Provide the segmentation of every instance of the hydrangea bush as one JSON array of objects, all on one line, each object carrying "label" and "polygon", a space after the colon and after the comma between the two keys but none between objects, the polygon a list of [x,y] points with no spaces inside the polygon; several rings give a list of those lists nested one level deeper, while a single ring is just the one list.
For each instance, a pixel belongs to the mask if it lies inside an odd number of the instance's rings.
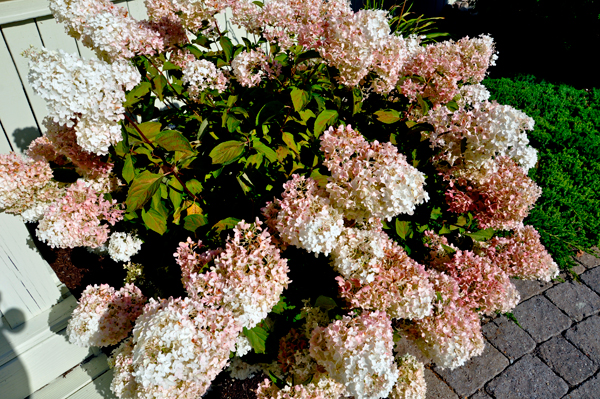
[{"label": "hydrangea bush", "polygon": [[[409,354],[394,351],[394,341],[409,340],[441,367],[456,368],[483,351],[480,316],[510,311],[520,300],[511,278],[551,280],[559,271],[533,228],[522,223],[542,191],[526,174],[538,157],[526,138],[534,120],[514,108],[488,101],[489,93],[480,83],[496,59],[493,40],[487,36],[435,43],[422,36],[391,31],[388,11],[376,10],[352,11],[347,0],[273,0],[263,3],[246,0],[145,0],[150,19],[138,22],[108,0],[50,0],[50,9],[70,34],[95,51],[98,59],[88,60],[45,49],[28,49],[31,86],[49,104],[45,135],[32,143],[25,158],[15,154],[0,155],[0,208],[37,224],[36,235],[51,247],[87,247],[125,264],[128,273],[122,287],[90,286],[82,296],[68,328],[71,341],[81,345],[116,346],[109,361],[115,372],[111,390],[120,398],[198,398],[208,391],[212,380],[223,371],[240,380],[261,372],[268,376],[256,391],[259,398],[425,398],[424,366]],[[234,44],[215,16],[227,8],[231,13],[230,22],[248,33]]]}]

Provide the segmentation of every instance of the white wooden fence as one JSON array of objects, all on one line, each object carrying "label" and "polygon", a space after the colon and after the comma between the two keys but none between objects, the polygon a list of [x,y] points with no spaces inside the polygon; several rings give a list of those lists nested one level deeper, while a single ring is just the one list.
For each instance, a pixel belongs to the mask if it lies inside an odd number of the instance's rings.
[{"label": "white wooden fence", "polygon": [[[86,399],[114,397],[108,389],[112,375],[107,369],[105,355],[72,345],[66,339],[65,328],[76,301],[60,283],[48,265],[38,253],[24,224],[15,217],[0,213],[0,340],[0,399],[22,399],[28,396],[33,399]],[[52,18],[47,0],[0,0],[0,153],[23,152],[31,141],[41,134],[41,123],[47,112],[44,101],[34,94],[27,81],[28,65],[21,53],[30,46],[46,48],[80,54],[84,58],[92,57],[93,53],[65,33],[64,27]],[[146,15],[143,0],[122,0],[115,3],[126,8],[136,19],[144,19]]]}]

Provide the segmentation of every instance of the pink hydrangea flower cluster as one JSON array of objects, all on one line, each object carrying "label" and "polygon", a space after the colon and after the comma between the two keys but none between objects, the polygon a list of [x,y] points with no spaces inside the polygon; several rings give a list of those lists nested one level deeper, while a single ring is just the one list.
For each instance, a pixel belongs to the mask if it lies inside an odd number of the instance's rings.
[{"label": "pink hydrangea flower cluster", "polygon": [[462,365],[471,357],[480,355],[484,351],[485,342],[482,334],[479,316],[473,311],[462,305],[459,286],[456,280],[445,274],[431,270],[430,279],[434,286],[436,297],[433,302],[434,308],[432,315],[412,321],[406,331],[425,355],[430,358],[440,367],[453,369]]},{"label": "pink hydrangea flower cluster", "polygon": [[406,162],[406,157],[398,152],[397,148],[392,143],[367,142],[362,135],[347,125],[335,129],[331,127],[321,136],[321,149],[325,157],[323,163],[332,173],[326,188],[331,200],[337,207],[342,208],[347,217],[353,219],[368,219],[373,217],[390,220],[395,216],[402,213],[412,215],[416,206],[428,200],[429,196],[424,189],[425,181],[424,175]]},{"label": "pink hydrangea flower cluster", "polygon": [[464,178],[450,179],[450,187],[446,192],[446,199],[450,211],[461,213],[471,212],[478,221],[481,228],[488,228],[508,230],[519,228],[541,194],[541,188],[525,174],[524,170],[520,167],[510,157],[500,157],[495,159],[498,165],[496,173],[483,183],[471,182]]},{"label": "pink hydrangea flower cluster", "polygon": [[36,234],[40,240],[52,247],[65,248],[72,248],[80,246],[87,246],[93,248],[98,247],[105,243],[108,238],[109,229],[107,224],[102,222],[104,221],[112,225],[122,218],[124,211],[115,206],[117,200],[108,201],[104,199],[102,195],[84,181],[80,179],[68,187],[64,196],[49,206],[36,230]]},{"label": "pink hydrangea flower cluster", "polygon": [[[229,237],[225,249],[213,259],[214,264],[209,271],[201,274],[190,273],[186,289],[191,298],[203,303],[228,309],[243,327],[252,328],[265,318],[270,311],[278,302],[281,294],[289,284],[287,259],[281,258],[279,249],[272,244],[269,233],[260,227],[262,223],[257,219],[254,224],[249,224],[242,221],[234,228],[234,238]],[[203,259],[209,258],[213,254],[206,254]]]},{"label": "pink hydrangea flower cluster", "polygon": [[278,64],[277,61],[269,62],[268,58],[262,49],[256,49],[258,50],[243,51],[235,57],[231,63],[233,74],[241,85],[247,87],[253,87],[259,84],[265,75],[270,79],[276,78],[281,72],[281,65]]},{"label": "pink hydrangea flower cluster", "polygon": [[194,273],[196,275],[202,272],[204,267],[223,251],[221,249],[211,250],[209,249],[201,253],[198,251],[203,248],[202,241],[199,241],[196,245],[189,236],[186,242],[180,242],[177,251],[173,254],[177,263],[180,267],[182,272],[182,282],[185,288],[190,282]]},{"label": "pink hydrangea flower cluster", "polygon": [[316,328],[313,332],[310,342],[310,353],[320,366],[324,368],[332,379],[346,386],[346,395],[353,396],[357,399],[368,399],[385,398],[391,391],[398,377],[398,370],[394,361],[393,348],[393,332],[390,318],[383,312],[366,312],[354,318],[347,316],[330,324],[324,328]]},{"label": "pink hydrangea flower cluster", "polygon": [[125,399],[142,398],[175,399],[183,398],[196,399],[204,394],[217,374],[224,368],[228,361],[230,351],[234,350],[236,339],[242,327],[228,310],[207,307],[189,298],[170,299],[150,300],[136,322],[131,340],[124,343],[112,354],[110,361],[115,373],[111,388],[118,397]]},{"label": "pink hydrangea flower cluster", "polygon": [[44,215],[50,205],[64,195],[64,191],[57,183],[52,181],[53,173],[47,161],[25,158],[15,153],[0,154],[0,211],[18,215],[28,222],[38,221]]},{"label": "pink hydrangea flower cluster", "polygon": [[108,148],[122,140],[121,127],[119,123],[124,117],[125,90],[131,90],[139,83],[141,76],[137,70],[125,61],[121,61],[110,64],[96,60],[85,61],[74,55],[43,49],[39,50],[29,49],[23,53],[30,59],[28,79],[33,90],[47,102],[49,117],[55,122],[68,128],[74,127],[77,138],[77,144],[85,151],[100,155],[108,155]]},{"label": "pink hydrangea flower cluster", "polygon": [[86,177],[93,179],[108,175],[113,168],[113,164],[104,161],[102,157],[92,153],[83,150],[77,143],[77,135],[74,127],[68,127],[52,121],[49,117],[42,120],[46,130],[45,135],[33,141],[28,149],[28,155],[34,159],[44,159],[48,161],[63,164],[69,161],[75,165],[77,172]]},{"label": "pink hydrangea flower cluster", "polygon": [[397,381],[388,397],[390,399],[425,399],[427,389],[424,372],[424,365],[411,355],[407,354],[397,358],[399,376]]},{"label": "pink hydrangea flower cluster", "polygon": [[451,260],[443,265],[444,271],[458,283],[460,289],[462,306],[482,314],[491,315],[497,312],[506,313],[515,307],[520,299],[520,296],[514,285],[510,282],[509,277],[497,264],[490,262],[488,258],[479,256],[470,251],[464,251],[458,250],[454,255]]},{"label": "pink hydrangea flower cluster", "polygon": [[432,310],[432,302],[435,296],[433,286],[428,279],[428,275],[423,266],[412,260],[400,246],[388,238],[389,243],[384,250],[384,255],[374,268],[374,277],[372,281],[362,283],[357,279],[345,279],[341,277],[336,277],[340,290],[340,295],[348,301],[354,307],[366,310],[375,310],[385,312],[393,319],[419,319],[430,315]]},{"label": "pink hydrangea flower cluster", "polygon": [[510,236],[506,237],[494,237],[486,243],[480,243],[480,247],[475,249],[479,254],[486,257],[495,265],[503,270],[510,276],[530,280],[542,280],[548,282],[552,279],[557,277],[559,272],[559,268],[540,241],[540,236],[538,231],[532,226],[523,226],[514,230]]},{"label": "pink hydrangea flower cluster", "polygon": [[[466,37],[456,42],[449,40],[422,47],[404,65],[403,72],[405,76],[416,76],[420,79],[409,78],[402,83],[402,93],[412,101],[416,101],[418,95],[431,101],[434,105],[448,103],[459,93],[458,83],[479,83],[485,77],[488,67],[495,64],[496,57],[492,38],[486,35],[482,35],[477,38],[471,38]],[[425,79],[426,85],[420,78]]]},{"label": "pink hydrangea flower cluster", "polygon": [[345,390],[344,385],[339,383],[325,375],[320,375],[314,380],[307,384],[287,385],[283,389],[279,389],[271,380],[265,379],[258,387],[256,393],[258,399],[334,399],[343,397]]},{"label": "pink hydrangea flower cluster", "polygon": [[106,284],[99,285],[89,286],[84,290],[70,319],[67,328],[67,332],[70,342],[83,347],[97,346],[101,347],[114,345],[126,338],[133,328],[134,321],[142,312],[146,299],[137,286],[128,283],[118,291]]},{"label": "pink hydrangea flower cluster", "polygon": [[188,85],[188,90],[190,97],[196,100],[200,98],[201,94],[207,90],[215,90],[222,93],[227,87],[227,79],[223,73],[211,62],[206,60],[195,60],[187,63],[183,69],[183,75],[182,79],[184,83]]},{"label": "pink hydrangea flower cluster", "polygon": [[130,17],[126,9],[116,6],[109,0],[51,0],[48,5],[57,21],[65,24],[65,28],[68,33],[81,41],[85,46],[94,49],[99,58],[111,62],[119,59],[130,58],[137,54],[154,54],[163,50],[164,45],[160,35],[154,30]]}]

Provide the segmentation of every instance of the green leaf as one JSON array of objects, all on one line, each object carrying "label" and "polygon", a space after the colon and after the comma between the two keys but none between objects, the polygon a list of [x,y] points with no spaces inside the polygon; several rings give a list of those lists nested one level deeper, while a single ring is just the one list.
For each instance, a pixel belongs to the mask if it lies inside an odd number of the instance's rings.
[{"label": "green leaf", "polygon": [[259,126],[267,122],[281,113],[285,106],[284,104],[278,101],[270,101],[263,106],[259,112],[256,117],[256,126]]},{"label": "green leaf", "polygon": [[447,253],[452,254],[456,252],[456,251],[457,250],[452,247],[445,244],[441,244],[442,247]]},{"label": "green leaf", "polygon": [[122,173],[123,178],[125,179],[127,183],[130,183],[133,179],[135,174],[134,171],[134,166],[133,159],[131,155],[132,154],[126,154],[123,168]]},{"label": "green leaf", "polygon": [[298,55],[296,59],[296,63],[300,63],[306,60],[307,60],[315,58],[320,58],[320,54],[316,51],[314,50],[310,50],[305,52]]},{"label": "green leaf", "polygon": [[230,114],[227,115],[226,124],[227,128],[230,133],[231,133],[235,132],[242,122],[234,116]]},{"label": "green leaf", "polygon": [[425,100],[419,95],[417,97],[418,104],[420,105],[423,115],[426,115],[429,111],[429,106]]},{"label": "green leaf", "polygon": [[306,123],[310,118],[315,118],[316,116],[312,110],[308,109],[304,110],[299,112],[299,113],[302,120],[303,121]]},{"label": "green leaf", "polygon": [[447,228],[444,224],[440,230],[439,230],[438,234],[442,235],[445,234],[451,233],[452,230],[448,228]]},{"label": "green leaf", "polygon": [[286,132],[285,131],[282,135],[283,140],[289,148],[297,154],[299,154],[299,150],[297,145],[295,142],[293,134]]},{"label": "green leaf", "polygon": [[374,113],[377,117],[378,120],[382,122],[387,124],[391,124],[397,122],[401,120],[401,117],[398,111],[394,110],[381,110]]},{"label": "green leaf", "polygon": [[335,300],[330,297],[324,296],[322,295],[317,298],[315,303],[315,307],[319,307],[325,310],[330,310],[338,306],[337,305],[335,301]]},{"label": "green leaf", "polygon": [[194,152],[189,142],[180,132],[173,130],[166,130],[158,134],[155,139],[156,143],[168,151],[178,151],[190,154],[193,154]]},{"label": "green leaf", "polygon": [[123,106],[127,108],[135,104],[141,100],[144,96],[148,94],[152,87],[151,82],[142,82],[133,89],[130,92],[126,94],[126,100]]},{"label": "green leaf", "polygon": [[291,305],[288,304],[285,300],[285,296],[281,296],[277,304],[272,308],[271,312],[272,312],[276,314],[281,314],[286,310],[290,310],[295,308],[295,306]]},{"label": "green leaf", "polygon": [[209,155],[212,159],[212,164],[220,164],[227,165],[233,162],[243,155],[244,151],[245,143],[239,141],[231,140],[219,144],[211,151]]},{"label": "green leaf", "polygon": [[191,179],[185,183],[187,189],[194,195],[195,195],[199,193],[203,190],[203,186],[202,185],[199,181],[195,179]]},{"label": "green leaf", "polygon": [[459,108],[459,107],[456,101],[450,101],[445,105],[449,110],[453,112],[458,110]]},{"label": "green leaf", "polygon": [[485,241],[493,237],[495,231],[491,228],[487,228],[489,229],[481,230],[476,232],[470,233],[466,233],[464,234],[470,237],[475,241]]},{"label": "green leaf", "polygon": [[187,215],[184,219],[184,229],[194,232],[200,227],[205,225],[208,223],[208,219],[204,215],[198,214],[193,214],[191,215]]},{"label": "green leaf", "polygon": [[226,58],[228,62],[230,62],[232,58],[233,54],[233,45],[231,41],[228,37],[224,36],[221,36],[220,41],[221,46],[223,49]]},{"label": "green leaf", "polygon": [[181,68],[174,64],[168,61],[165,61],[163,65],[163,70],[168,70],[181,69]]},{"label": "green leaf", "polygon": [[306,105],[310,102],[310,98],[311,98],[309,93],[303,90],[294,87],[291,92],[291,97],[294,107],[295,111],[298,112],[304,109]]},{"label": "green leaf", "polygon": [[396,233],[405,241],[407,236],[411,230],[410,223],[409,221],[401,221],[397,219],[395,224],[396,228]]},{"label": "green leaf", "polygon": [[[198,58],[200,58],[204,57],[204,52],[195,46],[191,44],[186,44],[188,45],[184,45],[184,48],[191,52],[192,54]],[[206,36],[200,37],[194,41],[204,47],[209,48],[202,43],[202,39],[206,39]],[[207,40],[203,43],[207,44],[209,40]]]},{"label": "green leaf", "polygon": [[337,121],[338,117],[338,112],[334,110],[325,110],[319,114],[315,122],[314,127],[314,133],[315,137],[319,137],[321,133],[325,130],[328,125],[333,125]]},{"label": "green leaf", "polygon": [[240,221],[242,219],[232,218],[234,217],[229,217],[221,220],[214,225],[213,224],[212,230],[214,230],[218,233],[219,233],[225,230],[231,229],[237,225]]},{"label": "green leaf", "polygon": [[163,175],[159,174],[154,174],[148,171],[144,171],[135,177],[131,186],[129,189],[127,198],[125,202],[127,206],[127,211],[130,212],[140,208],[151,199],[154,194],[159,188]]},{"label": "green leaf", "polygon": [[246,167],[250,167],[254,166],[258,169],[262,163],[264,156],[260,153],[256,153],[258,154],[254,154],[247,158],[246,163]]},{"label": "green leaf", "polygon": [[436,220],[442,215],[442,212],[440,207],[436,207],[432,209],[430,216],[431,219]]},{"label": "green leaf", "polygon": [[164,94],[163,96],[164,89],[167,85],[167,81],[165,77],[161,74],[156,76],[152,79],[152,82],[153,90],[157,97],[160,101],[164,101]]},{"label": "green leaf", "polygon": [[[138,128],[144,135],[148,140],[153,141],[160,132],[160,130],[162,126],[160,122],[145,122],[137,125]],[[137,130],[135,130],[136,132],[137,134]]]},{"label": "green leaf", "polygon": [[170,178],[169,186],[170,184],[169,193],[169,197],[173,205],[174,210],[175,209],[179,208],[183,199],[183,187],[179,181],[174,176]]},{"label": "green leaf", "polygon": [[319,187],[324,188],[328,182],[328,177],[324,175],[323,175],[316,169],[314,169],[311,173],[310,177],[318,183]]},{"label": "green leaf", "polygon": [[265,345],[268,335],[267,331],[261,327],[257,326],[251,329],[243,328],[243,333],[249,340],[252,347],[256,353],[265,353]]},{"label": "green leaf", "polygon": [[142,219],[147,227],[161,235],[165,233],[167,228],[167,220],[164,214],[152,208],[147,212],[142,208]]},{"label": "green leaf", "polygon": [[270,162],[275,162],[277,159],[277,153],[272,149],[264,144],[263,144],[259,142],[254,142],[253,147],[255,149],[260,153],[264,155]]},{"label": "green leaf", "polygon": [[198,140],[202,140],[201,139],[209,122],[207,118],[203,120],[198,131],[197,138]]}]

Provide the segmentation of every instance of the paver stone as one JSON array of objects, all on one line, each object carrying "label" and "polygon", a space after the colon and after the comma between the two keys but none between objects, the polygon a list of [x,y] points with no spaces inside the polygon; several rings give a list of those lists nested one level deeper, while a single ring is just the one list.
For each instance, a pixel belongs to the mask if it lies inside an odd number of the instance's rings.
[{"label": "paver stone", "polygon": [[487,392],[496,398],[507,399],[558,399],[568,392],[568,385],[538,358],[530,354],[527,354],[517,361],[489,383],[486,388]]},{"label": "paver stone", "polygon": [[522,302],[530,298],[543,292],[547,289],[553,286],[553,282],[545,282],[537,280],[530,280],[514,279],[510,279],[520,293],[521,301]]},{"label": "paver stone", "polygon": [[535,349],[536,344],[534,340],[521,328],[517,324],[503,316],[501,316],[486,324],[482,329],[483,334],[491,343],[494,346],[509,359],[510,363]]},{"label": "paver stone", "polygon": [[518,305],[513,312],[520,324],[531,336],[538,343],[545,341],[549,338],[558,334],[570,327],[572,322],[569,317],[564,314],[544,296],[538,295]]},{"label": "paver stone", "polygon": [[600,267],[598,267],[587,271],[580,276],[581,280],[588,286],[596,292],[600,294]]},{"label": "paver stone", "polygon": [[568,395],[562,399],[598,399],[600,392],[600,380],[599,375],[589,380],[584,383]]},{"label": "paver stone", "polygon": [[473,357],[462,366],[453,370],[447,369],[442,369],[436,366],[434,370],[453,388],[456,393],[462,397],[471,395],[479,389],[483,387],[485,383],[491,379],[509,365],[508,361],[500,352],[486,341],[484,352],[479,356]]},{"label": "paver stone", "polygon": [[577,385],[593,375],[598,368],[590,359],[570,343],[563,338],[563,337],[555,337],[544,343],[539,348],[539,355],[558,375],[571,385]]},{"label": "paver stone", "polygon": [[482,389],[481,389],[472,396],[471,397],[470,399],[493,399]]},{"label": "paver stone", "polygon": [[575,260],[583,265],[587,268],[593,268],[597,266],[600,266],[600,258],[591,254],[589,254],[585,252],[578,256],[575,256]]},{"label": "paver stone", "polygon": [[592,316],[575,325],[566,332],[565,337],[570,341],[585,354],[591,358],[597,365],[600,365],[600,316]]},{"label": "paver stone", "polygon": [[425,379],[427,387],[426,399],[459,399],[457,395],[451,390],[451,388],[429,369],[425,369]]},{"label": "paver stone", "polygon": [[577,282],[566,282],[554,286],[543,294],[550,299],[555,305],[561,309],[576,321],[580,321],[584,318],[593,314],[600,312],[600,297],[584,284]]}]

